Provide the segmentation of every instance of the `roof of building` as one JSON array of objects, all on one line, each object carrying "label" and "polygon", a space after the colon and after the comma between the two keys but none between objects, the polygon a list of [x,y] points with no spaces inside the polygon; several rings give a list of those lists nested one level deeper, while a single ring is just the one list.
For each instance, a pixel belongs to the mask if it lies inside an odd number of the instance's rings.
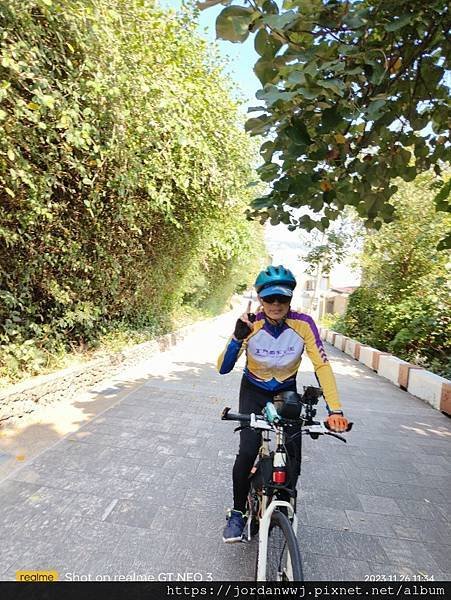
[{"label": "roof of building", "polygon": [[360,286],[350,286],[346,287],[332,287],[330,291],[336,292],[344,294],[350,294],[358,288]]}]

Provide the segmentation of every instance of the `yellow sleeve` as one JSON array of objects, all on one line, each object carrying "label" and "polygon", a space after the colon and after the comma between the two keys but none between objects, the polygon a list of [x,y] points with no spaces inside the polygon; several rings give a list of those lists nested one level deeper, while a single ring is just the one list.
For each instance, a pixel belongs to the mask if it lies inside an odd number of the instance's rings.
[{"label": "yellow sleeve", "polygon": [[310,317],[305,323],[304,340],[307,353],[314,367],[316,376],[323,391],[325,400],[330,410],[340,410],[342,409],[338,394],[335,377],[327,357],[317,328],[313,320]]}]

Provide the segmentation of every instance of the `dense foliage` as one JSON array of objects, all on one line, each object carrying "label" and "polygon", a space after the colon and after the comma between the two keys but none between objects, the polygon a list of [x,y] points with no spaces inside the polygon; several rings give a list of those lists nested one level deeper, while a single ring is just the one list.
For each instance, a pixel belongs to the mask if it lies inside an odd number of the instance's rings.
[{"label": "dense foliage", "polygon": [[433,199],[435,192],[431,184],[433,175],[423,174],[413,183],[401,183],[393,200],[396,208],[398,219],[395,223],[383,225],[380,230],[368,236],[362,258],[363,277],[362,284],[350,297],[346,313],[334,326],[347,335],[379,349],[389,351],[399,357],[420,364],[451,379],[451,311],[449,279],[449,255],[436,249],[436,242],[451,226],[451,219],[446,213],[436,212]]},{"label": "dense foliage", "polygon": [[[393,219],[394,206],[391,200],[397,189],[396,177],[412,182],[418,174],[433,167],[438,175],[450,157],[449,130],[449,86],[445,83],[449,68],[449,3],[445,0],[285,0],[242,0],[237,5],[228,0],[207,0],[198,4],[202,9],[217,4],[227,4],[218,17],[216,23],[218,37],[235,42],[242,42],[252,33],[259,58],[254,69],[263,87],[256,94],[262,105],[251,109],[261,113],[247,121],[246,128],[252,134],[267,137],[260,150],[264,163],[258,170],[262,180],[271,184],[270,194],[253,201],[253,216],[310,230],[315,227],[324,231],[347,205],[354,206],[367,225],[376,228]],[[307,206],[318,214],[317,218],[311,215],[292,211]]]},{"label": "dense foliage", "polygon": [[247,186],[253,175],[249,165],[253,149],[237,121],[237,108],[230,98],[217,60],[208,58],[206,43],[195,35],[196,24],[191,11],[163,13],[151,0],[3,0],[0,4],[0,345],[0,374],[17,375],[22,368],[32,374],[49,362],[49,358],[70,346],[91,342],[118,321],[143,325],[152,330],[171,327],[171,318],[184,301],[213,311],[222,308],[232,292],[252,278],[262,246],[260,226],[248,224],[242,215],[252,196]]}]

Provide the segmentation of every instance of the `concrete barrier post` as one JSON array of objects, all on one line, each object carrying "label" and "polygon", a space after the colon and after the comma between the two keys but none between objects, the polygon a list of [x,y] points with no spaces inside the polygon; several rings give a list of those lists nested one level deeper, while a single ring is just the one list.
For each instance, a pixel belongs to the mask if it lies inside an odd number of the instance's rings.
[{"label": "concrete barrier post", "polygon": [[359,351],[359,358],[358,360],[370,368],[373,369],[373,358],[375,353],[380,352],[376,349],[368,346],[360,346]]},{"label": "concrete barrier post", "polygon": [[361,349],[367,346],[358,342],[355,344],[354,357],[355,359],[360,361],[360,357]]},{"label": "concrete barrier post", "polygon": [[341,334],[337,334],[335,338],[335,340],[334,344],[339,350],[344,351],[345,349],[346,343],[348,339],[347,337]]},{"label": "concrete barrier post", "polygon": [[442,410],[442,406],[449,411],[450,394],[451,394],[449,381],[444,378],[423,369],[416,369],[410,371],[407,391],[425,401],[438,410]]},{"label": "concrete barrier post", "polygon": [[448,383],[443,384],[442,389],[440,405],[440,410],[450,416],[451,416],[451,382],[446,382]]},{"label": "concrete barrier post", "polygon": [[345,347],[344,351],[349,355],[355,359],[359,360],[360,354],[360,349],[363,345],[356,341],[349,338],[347,338],[345,342]]},{"label": "concrete barrier post", "polygon": [[336,332],[334,332],[328,329],[326,337],[326,341],[331,344],[334,345],[335,337],[337,335]]},{"label": "concrete barrier post", "polygon": [[403,361],[404,364],[401,364],[399,369],[398,384],[402,389],[407,390],[408,386],[409,377],[411,370],[416,369],[422,369],[422,367],[408,363]]},{"label": "concrete barrier post", "polygon": [[346,348],[347,342],[350,339],[346,336],[343,336],[342,345],[341,349],[344,353]]},{"label": "concrete barrier post", "polygon": [[356,342],[353,340],[349,338],[346,338],[345,347],[344,349],[345,353],[353,357],[354,359],[354,354]]},{"label": "concrete barrier post", "polygon": [[342,350],[343,337],[345,337],[341,334],[336,333],[334,341],[334,346],[338,348],[340,350]]},{"label": "concrete barrier post", "polygon": [[390,357],[390,353],[386,352],[376,351],[373,355],[372,368],[374,371],[378,371],[379,365],[379,363],[381,356],[385,356],[389,355]]},{"label": "concrete barrier post", "polygon": [[402,366],[407,365],[406,361],[404,361],[388,354],[380,355],[379,360],[378,370],[378,374],[390,380],[394,384],[399,386],[399,376]]}]

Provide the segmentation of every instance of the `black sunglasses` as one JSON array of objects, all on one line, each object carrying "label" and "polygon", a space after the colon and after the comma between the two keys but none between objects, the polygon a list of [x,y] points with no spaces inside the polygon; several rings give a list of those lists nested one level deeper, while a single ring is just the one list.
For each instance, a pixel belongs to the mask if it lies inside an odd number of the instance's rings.
[{"label": "black sunglasses", "polygon": [[262,298],[263,302],[271,304],[277,302],[280,304],[285,304],[290,303],[291,299],[292,298],[282,295],[271,295],[266,297]]}]

